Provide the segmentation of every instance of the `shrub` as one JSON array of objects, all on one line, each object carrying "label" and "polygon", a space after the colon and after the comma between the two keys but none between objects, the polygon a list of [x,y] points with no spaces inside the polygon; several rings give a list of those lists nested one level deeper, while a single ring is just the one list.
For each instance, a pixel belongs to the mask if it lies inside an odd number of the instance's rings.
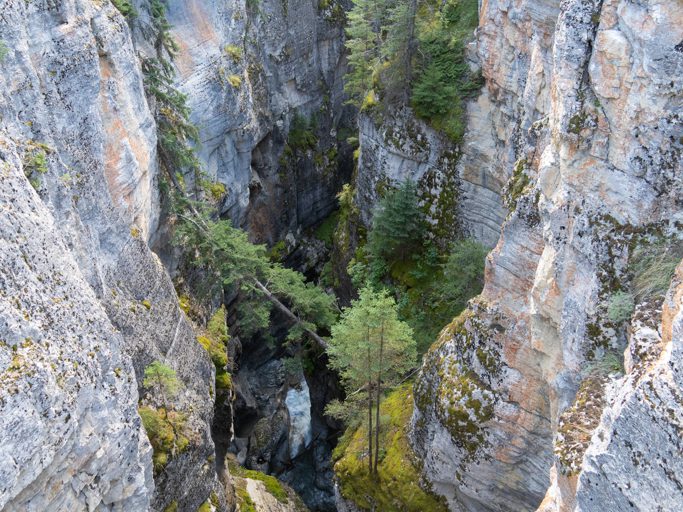
[{"label": "shrub", "polygon": [[240,76],[235,74],[231,74],[232,75],[229,75],[227,81],[228,79],[229,84],[234,88],[238,88],[241,86],[242,80]]},{"label": "shrub", "polygon": [[224,51],[234,62],[239,62],[242,58],[243,53],[241,48],[233,44],[229,44],[225,46]]},{"label": "shrub", "polygon": [[610,297],[607,312],[610,320],[617,323],[621,323],[630,319],[635,307],[634,298],[632,294],[622,291],[618,291]]},{"label": "shrub", "polygon": [[119,10],[124,17],[133,18],[137,16],[137,12],[134,7],[129,0],[112,0],[113,5]]}]

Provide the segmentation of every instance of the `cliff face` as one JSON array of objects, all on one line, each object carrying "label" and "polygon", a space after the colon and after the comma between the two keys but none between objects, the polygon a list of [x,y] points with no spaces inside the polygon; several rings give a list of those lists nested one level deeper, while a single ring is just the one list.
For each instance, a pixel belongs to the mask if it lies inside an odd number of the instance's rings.
[{"label": "cliff face", "polygon": [[[302,0],[265,0],[258,2],[183,1],[171,0],[168,4],[168,20],[173,25],[172,33],[181,48],[177,62],[179,89],[187,94],[193,122],[200,128],[200,157],[210,178],[225,184],[227,192],[220,208],[237,224],[248,228],[259,241],[276,242],[300,227],[307,228],[326,216],[336,207],[335,194],[350,174],[350,151],[344,142],[351,120],[344,105],[342,78],[346,69],[343,54],[344,2],[330,2],[325,6]],[[297,117],[300,122],[297,130],[315,138],[316,144],[299,144],[288,135]],[[338,165],[347,172],[337,172]]]},{"label": "cliff face", "polygon": [[[213,367],[180,309],[169,275],[146,243],[158,224],[156,128],[144,94],[141,72],[127,25],[113,4],[85,1],[24,3],[3,2],[0,31],[8,52],[2,63],[1,128],[7,148],[5,162],[11,173],[3,173],[3,211],[26,212],[21,224],[3,232],[4,256],[20,261],[18,248],[25,243],[25,278],[3,265],[4,281],[43,280],[20,293],[2,286],[6,304],[27,293],[26,304],[55,304],[36,315],[27,310],[24,322],[5,322],[1,335],[6,344],[5,368],[11,364],[11,346],[33,338],[32,350],[41,356],[35,361],[26,353],[26,370],[19,370],[27,385],[33,385],[34,393],[19,394],[25,402],[14,410],[34,410],[45,416],[43,429],[33,430],[27,417],[22,430],[3,429],[3,435],[12,435],[11,456],[22,453],[23,461],[16,461],[18,477],[5,481],[4,500],[8,508],[41,510],[32,493],[58,500],[47,508],[61,509],[91,507],[144,509],[151,503],[161,508],[173,500],[186,507],[198,507],[217,484],[214,468],[206,460],[214,453],[209,428],[213,411],[210,395]],[[154,494],[149,447],[136,412],[145,366],[157,359],[174,368],[185,385],[174,406],[187,411],[191,448],[168,463],[166,474],[156,481],[162,492]],[[67,497],[53,496],[53,482],[59,482]],[[56,440],[61,438],[71,439],[71,449]],[[49,317],[56,308],[63,311],[61,318]],[[61,265],[52,270],[50,260]]]},{"label": "cliff face", "polygon": [[[678,337],[676,320],[680,306],[676,284],[660,313],[656,299],[634,292],[637,309],[627,331],[622,320],[615,320],[611,307],[619,293],[630,293],[638,254],[655,245],[663,255],[678,244],[681,136],[681,13],[675,2],[519,2],[489,1],[482,4],[476,48],[487,84],[481,98],[469,108],[470,152],[464,160],[464,173],[483,162],[493,176],[510,178],[504,192],[510,210],[497,245],[488,258],[485,290],[465,313],[444,330],[437,345],[427,354],[417,386],[412,440],[428,478],[454,510],[534,510],[543,502],[543,510],[623,510],[633,506],[647,511],[664,498],[653,497],[653,489],[680,485],[675,469],[669,472],[666,461],[680,449],[680,437],[671,435],[679,421],[678,383],[674,360]],[[605,362],[627,350],[625,376]],[[665,509],[680,508],[680,493],[672,492]],[[659,440],[648,449],[645,445],[654,435]],[[667,414],[663,403],[672,403]]]}]

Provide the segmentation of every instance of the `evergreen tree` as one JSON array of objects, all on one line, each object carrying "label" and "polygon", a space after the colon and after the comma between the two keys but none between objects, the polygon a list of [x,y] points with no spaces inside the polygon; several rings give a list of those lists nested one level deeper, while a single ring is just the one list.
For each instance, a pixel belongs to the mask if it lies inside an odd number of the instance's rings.
[{"label": "evergreen tree", "polygon": [[461,240],[454,245],[447,261],[443,267],[443,277],[438,288],[441,302],[449,303],[452,310],[460,310],[464,309],[468,300],[481,292],[484,282],[485,259],[488,251],[484,246],[474,240]]},{"label": "evergreen tree", "polygon": [[410,180],[405,180],[398,189],[389,191],[379,203],[374,212],[372,228],[368,236],[368,245],[371,256],[377,259],[381,259],[390,264],[399,261],[404,261],[414,253],[421,250],[426,228],[425,213],[420,209],[416,184]]},{"label": "evergreen tree", "polygon": [[164,407],[165,414],[165,418],[168,419],[168,402],[172,400],[177,394],[181,388],[181,383],[178,379],[175,371],[171,368],[158,361],[155,361],[145,368],[144,375],[143,386],[153,391],[155,396],[160,398]]},{"label": "evergreen tree", "polygon": [[387,0],[353,0],[353,7],[347,15],[347,35],[346,46],[349,51],[348,61],[350,66],[345,82],[345,90],[349,97],[351,102],[361,108],[367,96],[375,89],[375,79],[382,65],[382,30],[387,14]]},{"label": "evergreen tree", "polygon": [[396,303],[385,290],[377,292],[370,287],[364,287],[359,294],[359,298],[343,311],[340,321],[332,327],[332,337],[329,343],[328,351],[331,366],[339,371],[348,394],[354,396],[358,393],[357,389],[362,390],[367,408],[369,465],[369,472],[376,474],[380,450],[379,439],[381,416],[380,411],[381,400],[383,391],[396,383],[401,376],[415,365],[416,351],[411,329],[407,324],[399,320]]},{"label": "evergreen tree", "polygon": [[307,333],[324,349],[327,343],[315,332],[317,328],[330,326],[335,318],[333,306],[334,298],[319,287],[307,282],[302,274],[271,261],[264,246],[250,243],[246,232],[233,227],[228,220],[213,220],[195,210],[194,216],[179,214],[180,221],[176,229],[176,238],[184,246],[196,250],[195,264],[215,270],[225,286],[238,288],[243,295],[239,310],[242,314],[240,320],[249,335],[268,326],[270,306],[274,306],[283,313],[302,330]]}]

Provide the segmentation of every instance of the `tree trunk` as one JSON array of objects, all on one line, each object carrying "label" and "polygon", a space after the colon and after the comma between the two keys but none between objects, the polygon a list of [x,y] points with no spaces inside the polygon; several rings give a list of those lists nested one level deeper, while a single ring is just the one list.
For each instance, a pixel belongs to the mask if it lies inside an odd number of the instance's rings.
[{"label": "tree trunk", "polygon": [[381,387],[383,356],[384,334],[384,323],[383,321],[380,333],[380,340],[379,361],[376,385],[377,386],[376,403],[375,446],[374,473],[377,474],[378,461],[379,455],[380,420]]},{"label": "tree trunk", "polygon": [[[373,430],[372,409],[372,394],[371,389],[368,393],[368,438],[369,456],[368,460],[369,466],[369,474],[373,475],[373,438],[372,434]],[[370,381],[367,386],[371,386]]]},{"label": "tree trunk", "polygon": [[405,87],[404,91],[406,104],[408,104],[410,97],[410,84],[412,80],[412,61],[415,50],[415,21],[417,5],[417,0],[409,0],[407,16],[407,33],[406,50],[404,63],[405,69]]},{"label": "tree trunk", "polygon": [[367,370],[368,384],[367,382],[368,390],[367,394],[368,406],[368,438],[369,456],[368,460],[369,474],[372,475],[373,471],[373,442],[372,435],[373,431],[372,418],[372,380],[371,371],[372,367],[371,362],[370,335],[370,328],[368,324],[366,329],[367,343]]},{"label": "tree trunk", "polygon": [[262,292],[265,297],[290,319],[302,327],[305,332],[324,350],[327,350],[328,346],[327,342],[316,333],[304,326],[301,320],[288,308],[273,295],[258,279],[254,278],[253,280],[258,289]]}]

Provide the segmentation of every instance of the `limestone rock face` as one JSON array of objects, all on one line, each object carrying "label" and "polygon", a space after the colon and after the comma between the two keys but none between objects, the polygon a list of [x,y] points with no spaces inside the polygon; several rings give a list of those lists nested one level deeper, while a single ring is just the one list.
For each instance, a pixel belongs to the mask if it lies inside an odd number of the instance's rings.
[{"label": "limestone rock face", "polygon": [[147,510],[154,490],[151,468],[151,449],[137,413],[137,386],[132,365],[124,354],[125,340],[109,319],[104,308],[82,274],[52,215],[26,180],[15,145],[3,135],[0,140],[0,238],[4,247],[0,254],[0,496],[0,509],[10,511],[76,510]]},{"label": "limestone rock face", "polygon": [[359,114],[359,136],[360,148],[358,167],[356,198],[362,220],[366,225],[371,222],[373,208],[388,185],[395,187],[407,179],[416,183],[422,201],[429,206],[430,220],[435,226],[435,232],[445,239],[451,239],[460,231],[456,206],[460,190],[456,167],[458,159],[458,150],[447,138],[413,116],[409,109],[404,109],[390,115],[384,115],[381,120],[365,114]]},{"label": "limestone rock face", "polygon": [[[16,320],[5,324],[12,337],[5,342],[20,345],[19,335],[50,344],[50,353],[43,353],[45,369],[40,385],[20,392],[25,404],[16,410],[35,410],[51,419],[39,430],[21,430],[16,423],[3,424],[2,436],[14,440],[7,457],[27,456],[25,474],[1,478],[5,500],[28,500],[34,490],[64,482],[63,498],[45,491],[45,499],[56,499],[53,510],[76,510],[91,507],[144,510],[149,506],[159,510],[175,500],[180,507],[197,508],[217,485],[215,470],[208,461],[214,452],[211,436],[213,366],[179,307],[177,297],[167,271],[146,243],[158,226],[159,206],[157,186],[156,127],[145,98],[140,67],[127,24],[112,3],[74,0],[59,2],[4,1],[0,14],[0,35],[8,51],[0,66],[0,130],[8,147],[14,147],[12,182],[3,174],[3,220],[14,208],[32,213],[35,219],[16,233],[4,233],[3,257],[22,262],[18,244],[35,239],[37,244],[25,245],[26,265],[45,256],[63,265],[55,270],[74,281],[67,298],[58,290],[65,278],[54,274],[27,299],[27,305],[55,303],[40,314],[56,312],[64,300],[64,315],[44,319],[34,334],[21,334]],[[187,413],[191,443],[187,451],[170,461],[153,494],[149,448],[136,411],[145,366],[157,359],[174,368],[185,385],[174,406]],[[15,291],[11,266],[3,265],[1,294],[9,301],[30,291]],[[44,224],[54,241],[39,244]],[[35,453],[36,446],[54,453],[49,457]],[[33,270],[42,280],[49,267]],[[58,440],[70,439],[71,453]],[[67,485],[65,474],[76,483]],[[158,397],[144,397],[153,404]],[[33,510],[45,510],[39,502]]]},{"label": "limestone rock face", "polygon": [[[187,94],[193,122],[200,128],[200,156],[208,176],[226,185],[227,193],[220,208],[239,225],[248,227],[256,238],[273,243],[284,239],[288,232],[308,227],[323,218],[336,207],[335,195],[351,172],[350,150],[344,141],[344,127],[351,128],[351,118],[345,107],[342,80],[346,68],[343,53],[344,2],[333,1],[320,10],[316,2],[305,0],[263,0],[255,4],[241,0],[230,1],[170,0],[168,4],[168,20],[173,25],[172,32],[181,49],[177,60],[179,88]],[[317,139],[314,145],[292,143],[289,134],[297,119],[304,121],[303,128]],[[337,173],[338,164],[348,172]]]},{"label": "limestone rock face", "polygon": [[[504,183],[504,200],[511,211],[503,225],[501,236],[487,263],[485,289],[465,313],[442,332],[439,342],[428,354],[416,386],[417,407],[413,420],[412,443],[424,462],[424,474],[453,510],[625,510],[632,506],[644,510],[681,508],[679,491],[657,498],[654,490],[678,486],[673,454],[680,450],[680,437],[673,434],[680,419],[676,397],[680,392],[675,360],[677,301],[674,288],[659,315],[656,305],[635,293],[637,308],[627,335],[624,320],[613,321],[609,307],[617,292],[630,290],[636,251],[657,243],[669,248],[679,243],[680,204],[683,94],[680,9],[675,2],[489,1],[482,4],[475,48],[487,84],[481,98],[469,107],[469,153],[461,162],[461,174],[483,173],[482,166]],[[606,363],[627,349],[624,377]],[[674,402],[668,414],[662,404]]]}]

